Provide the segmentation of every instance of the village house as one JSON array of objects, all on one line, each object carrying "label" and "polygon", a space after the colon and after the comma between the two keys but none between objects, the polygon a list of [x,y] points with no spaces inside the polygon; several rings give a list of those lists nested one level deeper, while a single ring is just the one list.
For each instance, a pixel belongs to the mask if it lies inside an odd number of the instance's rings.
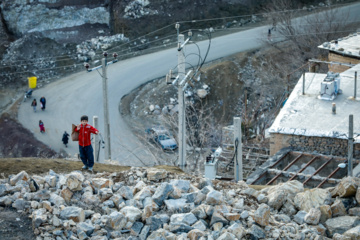
[{"label": "village house", "polygon": [[321,49],[328,50],[328,58],[329,62],[340,63],[345,63],[343,64],[337,64],[329,63],[328,65],[329,71],[340,73],[345,71],[351,68],[351,65],[355,65],[360,63],[360,33],[354,33],[346,37],[331,41],[332,42],[326,42],[319,46],[317,46]]}]

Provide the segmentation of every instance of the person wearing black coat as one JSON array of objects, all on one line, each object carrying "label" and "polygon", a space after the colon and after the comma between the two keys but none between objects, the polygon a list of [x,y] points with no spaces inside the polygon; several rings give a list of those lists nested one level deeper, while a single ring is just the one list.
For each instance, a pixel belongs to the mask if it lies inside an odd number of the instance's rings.
[{"label": "person wearing black coat", "polygon": [[68,143],[69,138],[69,134],[65,131],[62,138],[62,141],[65,146],[66,148]]}]

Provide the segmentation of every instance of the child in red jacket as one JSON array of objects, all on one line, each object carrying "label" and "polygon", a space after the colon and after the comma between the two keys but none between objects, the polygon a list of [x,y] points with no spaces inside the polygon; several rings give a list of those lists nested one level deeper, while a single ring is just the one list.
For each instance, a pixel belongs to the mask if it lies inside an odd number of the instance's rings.
[{"label": "child in red jacket", "polygon": [[82,168],[87,169],[91,171],[93,170],[94,160],[93,149],[91,143],[91,134],[98,134],[99,132],[97,129],[92,126],[88,124],[88,116],[85,115],[81,117],[81,124],[77,125],[77,128],[75,128],[75,132],[79,132],[79,136],[78,140],[79,144],[79,149],[80,157],[84,165]]}]

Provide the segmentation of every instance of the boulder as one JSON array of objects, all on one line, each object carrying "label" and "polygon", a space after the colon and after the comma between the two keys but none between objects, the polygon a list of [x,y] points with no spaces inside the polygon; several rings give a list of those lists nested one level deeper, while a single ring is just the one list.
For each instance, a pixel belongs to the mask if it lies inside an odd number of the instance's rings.
[{"label": "boulder", "polygon": [[110,214],[108,220],[107,218],[106,226],[113,230],[120,230],[124,228],[127,222],[125,216],[119,212],[115,211]]},{"label": "boulder", "polygon": [[155,203],[159,206],[161,206],[163,203],[165,199],[167,199],[170,194],[173,190],[173,186],[171,184],[167,183],[162,183],[156,190],[153,196],[152,197]]},{"label": "boulder", "polygon": [[318,208],[319,206],[327,204],[331,202],[331,195],[329,191],[324,189],[316,188],[315,189],[311,189],[307,191],[296,194],[295,198],[294,199],[294,203],[297,208],[303,210],[307,212],[312,208]]},{"label": "boulder", "polygon": [[185,206],[186,208],[187,203],[186,199],[182,199],[184,198],[180,199],[173,199],[165,200],[165,205],[168,211],[173,213],[175,212],[180,213],[184,212]]},{"label": "boulder", "polygon": [[207,229],[207,225],[205,221],[204,220],[200,220],[198,221],[192,225],[191,226],[192,228],[197,229],[203,231],[205,231]]},{"label": "boulder", "polygon": [[212,191],[210,191],[206,196],[206,203],[210,205],[218,205],[223,203],[224,199],[222,193],[218,191],[214,190]]},{"label": "boulder", "polygon": [[21,172],[17,174],[14,176],[10,177],[9,181],[10,185],[15,186],[17,182],[21,180],[26,181],[28,181],[30,179],[28,173],[27,175],[26,171],[21,171]]},{"label": "boulder", "polygon": [[138,220],[142,217],[142,211],[139,209],[135,207],[131,206],[126,206],[120,210],[120,213],[123,214],[128,222],[132,222],[133,223]]},{"label": "boulder", "polygon": [[166,178],[167,176],[167,172],[165,170],[153,168],[150,168],[146,170],[147,174],[147,177],[149,181],[158,181]]},{"label": "boulder", "polygon": [[181,223],[188,225],[190,225],[194,224],[198,220],[193,213],[184,213],[182,214],[173,214],[170,218],[170,223],[176,224]]},{"label": "boulder", "polygon": [[99,197],[101,202],[103,202],[109,199],[113,196],[113,193],[111,188],[101,188],[99,191]]},{"label": "boulder", "polygon": [[186,180],[185,180],[174,179],[170,181],[170,184],[174,185],[173,186],[178,188],[184,193],[188,192],[190,188],[190,182]]},{"label": "boulder", "polygon": [[76,171],[69,174],[66,180],[66,186],[70,189],[68,190],[75,191],[80,191],[82,188],[82,184],[85,179],[84,175],[81,173]]},{"label": "boulder", "polygon": [[205,234],[202,230],[196,229],[194,229],[190,231],[187,234],[187,238],[189,238],[191,240],[198,240],[200,238],[205,236]]},{"label": "boulder", "polygon": [[358,187],[357,190],[355,197],[357,202],[358,202],[359,205],[360,203],[360,187]]},{"label": "boulder", "polygon": [[222,214],[220,212],[216,211],[212,214],[211,219],[210,226],[212,226],[217,223],[222,223],[222,225],[226,225],[230,222],[225,218],[224,218]]},{"label": "boulder", "polygon": [[352,238],[350,239],[353,240],[353,239],[356,240],[360,239],[360,226],[355,226],[357,227],[354,227],[350,229],[343,233],[344,236]]},{"label": "boulder", "polygon": [[130,187],[126,186],[122,186],[117,192],[117,194],[118,194],[123,197],[123,198],[127,200],[132,199],[133,199],[133,192]]},{"label": "boulder", "polygon": [[65,207],[60,213],[60,218],[64,220],[72,220],[75,222],[83,222],[85,219],[85,213],[83,209],[78,207]]},{"label": "boulder", "polygon": [[292,201],[295,196],[299,193],[304,192],[304,188],[302,183],[298,181],[295,180],[287,182],[278,184],[278,185],[270,187],[267,191],[268,205],[273,208],[277,210],[281,208],[286,201],[286,200],[290,200]]},{"label": "boulder", "polygon": [[330,219],[332,217],[332,213],[331,208],[329,205],[323,205],[319,207],[319,209],[321,212],[320,222],[322,223],[326,222],[326,220]]},{"label": "boulder", "polygon": [[336,199],[334,203],[331,206],[332,217],[336,217],[348,215],[347,214],[345,207],[343,203],[340,199]]},{"label": "boulder", "polygon": [[148,187],[146,187],[142,189],[137,192],[133,198],[134,199],[139,201],[143,201],[145,198],[153,196],[152,195],[152,193],[150,188]]},{"label": "boulder", "polygon": [[240,224],[239,223],[235,223],[230,226],[229,225],[228,231],[236,236],[237,239],[241,239],[245,236],[246,232],[245,228]]},{"label": "boulder", "polygon": [[320,210],[316,208],[313,208],[305,215],[304,220],[305,223],[313,225],[317,225],[319,223],[321,215],[321,211]]},{"label": "boulder", "polygon": [[91,236],[95,229],[95,228],[91,223],[85,222],[81,222],[77,224],[77,227],[78,231],[84,231],[87,236]]},{"label": "boulder", "polygon": [[340,217],[332,218],[327,220],[325,223],[325,225],[329,233],[330,238],[331,237],[336,233],[342,234],[348,230],[357,226],[360,224],[360,217],[354,216],[342,216]]},{"label": "boulder", "polygon": [[264,204],[261,204],[255,212],[254,215],[254,219],[257,224],[264,227],[269,225],[270,211],[270,207],[267,205],[263,203]]},{"label": "boulder", "polygon": [[91,183],[92,183],[93,186],[98,189],[105,188],[111,188],[113,184],[113,181],[111,179],[101,178],[93,178]]},{"label": "boulder", "polygon": [[360,180],[357,178],[348,176],[348,177],[343,178],[339,184],[331,191],[332,196],[335,197],[337,196],[342,197],[348,197],[355,196],[358,186],[359,188]]},{"label": "boulder", "polygon": [[69,188],[65,187],[65,188],[61,190],[60,195],[67,203],[69,203],[73,195],[73,193]]}]

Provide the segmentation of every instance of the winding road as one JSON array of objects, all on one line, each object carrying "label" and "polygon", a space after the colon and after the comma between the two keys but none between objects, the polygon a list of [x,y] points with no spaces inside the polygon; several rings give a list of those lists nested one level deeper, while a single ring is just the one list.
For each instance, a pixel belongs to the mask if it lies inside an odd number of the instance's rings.
[{"label": "winding road", "polygon": [[[30,106],[31,100],[21,104],[18,114],[18,119],[20,123],[34,133],[35,137],[58,152],[63,150],[72,156],[78,153],[78,143],[70,141],[67,149],[60,140],[64,131],[70,132],[72,123],[76,124],[80,123],[80,115],[89,115],[89,123],[92,124],[92,116],[99,116],[99,132],[104,132],[102,78],[96,71],[88,72],[80,72],[58,80],[34,91],[33,97],[39,100],[43,95],[47,100],[46,111],[41,111],[39,107],[35,114]],[[177,50],[174,48],[136,57],[115,63],[107,67],[108,85],[108,98],[111,136],[111,159],[118,161],[121,165],[134,166],[151,166],[157,163],[156,157],[147,149],[143,146],[138,138],[134,136],[121,116],[119,109],[120,100],[125,95],[142,84],[157,78],[165,76],[168,71],[177,65]],[[208,62],[240,52],[262,47],[267,36],[268,25],[244,31],[219,37],[212,39],[210,51],[205,61]],[[348,7],[342,7],[344,11],[349,10],[353,20],[360,21],[360,3],[356,3]],[[197,42],[202,58],[205,55],[209,41]],[[198,53],[198,49],[193,43],[185,47],[186,55],[190,53]],[[45,134],[40,133],[38,125],[39,120],[43,120],[46,130]],[[193,55],[185,60],[196,66],[198,59]],[[100,159],[104,159],[104,151],[100,151]]]}]

